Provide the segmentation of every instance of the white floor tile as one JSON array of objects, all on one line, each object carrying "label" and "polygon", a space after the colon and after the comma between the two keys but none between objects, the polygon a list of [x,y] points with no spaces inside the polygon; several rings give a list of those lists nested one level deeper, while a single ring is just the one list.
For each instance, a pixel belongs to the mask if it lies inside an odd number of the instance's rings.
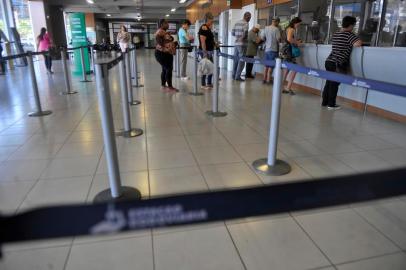
[{"label": "white floor tile", "polygon": [[395,145],[391,143],[374,136],[354,136],[349,138],[350,142],[365,150],[371,150],[384,149],[393,148]]},{"label": "white floor tile", "polygon": [[150,179],[151,196],[155,196],[171,194],[192,192],[201,191],[206,191],[207,187],[205,181],[197,167],[185,167],[183,168],[166,169],[156,170],[151,170],[149,175]]},{"label": "white floor tile", "polygon": [[319,267],[328,266],[329,262],[295,222],[290,218],[282,218],[280,219],[259,221],[240,224],[229,225],[230,232],[245,263],[248,269],[273,269],[277,270],[290,269],[292,270],[311,269]]},{"label": "white floor tile", "polygon": [[0,182],[0,211],[3,213],[12,213],[16,211],[18,207],[22,202],[24,198],[35,183],[36,182]]},{"label": "white floor tile", "polygon": [[9,158],[19,147],[20,146],[0,146],[0,162],[1,162]]},{"label": "white floor tile", "polygon": [[356,172],[352,168],[331,156],[326,155],[322,156],[307,157],[299,158],[295,158],[294,161],[309,174],[314,177],[328,177],[337,175],[341,175],[350,174]]},{"label": "white floor tile", "polygon": [[235,163],[233,164],[223,164],[213,165],[201,166],[201,169],[206,180],[211,190],[219,189],[228,188],[235,188],[247,186],[255,186],[262,185],[262,183],[252,170],[244,163]]},{"label": "white floor tile", "polygon": [[289,157],[303,157],[321,155],[325,153],[319,148],[315,145],[307,141],[303,140],[301,141],[293,141],[286,143],[279,143],[278,147],[280,151]]},{"label": "white floor tile", "polygon": [[99,157],[78,157],[74,158],[60,158],[52,160],[49,165],[45,170],[41,177],[45,179],[56,178],[63,178],[85,176],[90,176],[94,174],[96,170],[96,167],[99,161]]},{"label": "white floor tile", "polygon": [[395,253],[397,254],[388,255],[359,261],[351,263],[339,265],[337,266],[338,270],[379,270],[383,269],[388,270],[401,270],[405,269],[406,265],[406,255],[403,253]]},{"label": "white floor tile", "polygon": [[61,144],[37,145],[29,144],[25,144],[12,154],[8,159],[9,160],[22,160],[43,159],[50,159],[54,158],[63,145]]},{"label": "white floor tile", "polygon": [[96,142],[83,142],[81,143],[67,143],[62,147],[58,153],[57,152],[56,158],[69,158],[73,157],[92,156],[100,156],[103,149],[103,144]]},{"label": "white floor tile", "polygon": [[402,148],[395,148],[393,149],[378,150],[370,151],[369,152],[378,157],[395,166],[406,166],[406,149]]},{"label": "white floor tile", "polygon": [[14,270],[45,269],[60,270],[64,270],[64,265],[69,252],[69,246],[65,247],[58,247],[43,249],[35,249],[31,250],[19,251],[8,252],[2,255],[5,257],[0,261],[0,268],[3,270]]},{"label": "white floor tile", "polygon": [[354,209],[380,231],[388,237],[403,249],[406,250],[406,202],[401,200],[388,200],[390,201],[379,202],[373,203],[359,207],[357,207]]},{"label": "white floor tile", "polygon": [[213,134],[204,134],[185,136],[188,141],[191,147],[195,148],[219,146],[230,145],[223,135],[215,133],[211,133]]},{"label": "white floor tile", "polygon": [[103,241],[94,243],[82,244],[73,246],[71,252],[66,268],[68,270],[109,270],[113,269],[134,270],[152,270],[153,268],[152,244],[151,237],[137,237],[111,241]]},{"label": "white floor tile", "polygon": [[214,227],[205,229],[157,235],[154,238],[155,265],[157,270],[165,269],[166,270],[186,270],[191,269],[198,270],[227,269],[231,270],[244,269],[226,229],[222,227]]},{"label": "white floor tile", "polygon": [[198,163],[202,165],[218,164],[227,163],[233,163],[242,162],[242,160],[236,151],[230,146],[217,146],[215,147],[211,146],[209,147],[195,148],[191,149],[196,157]]},{"label": "white floor tile", "polygon": [[28,194],[22,205],[20,210],[41,206],[53,206],[59,204],[82,203],[86,202],[86,197],[89,190],[92,179],[92,177],[74,177],[76,178],[53,179],[49,179],[45,181],[38,181],[32,189]]},{"label": "white floor tile", "polygon": [[150,151],[148,154],[149,165],[149,169],[155,169],[174,168],[179,167],[196,166],[192,152],[189,150],[165,150],[163,151]]},{"label": "white floor tile", "polygon": [[184,136],[167,136],[163,137],[152,137],[148,138],[147,143],[149,152],[150,151],[173,150],[175,150],[189,149],[189,147],[186,140]]},{"label": "white floor tile", "polygon": [[345,209],[328,212],[314,214],[298,216],[296,218],[309,235],[334,264],[342,263],[385,254],[392,252],[398,251],[399,249],[359,216],[352,209]]},{"label": "white floor tile", "polygon": [[17,161],[5,161],[2,163],[0,163],[0,174],[1,176],[0,181],[34,181],[38,179],[41,175],[44,170],[47,166],[50,160],[28,160],[30,161],[22,160]]},{"label": "white floor tile", "polygon": [[393,166],[387,162],[380,158],[368,152],[359,152],[357,153],[352,153],[346,154],[334,155],[334,157],[359,172],[372,171],[376,171],[388,169]]}]

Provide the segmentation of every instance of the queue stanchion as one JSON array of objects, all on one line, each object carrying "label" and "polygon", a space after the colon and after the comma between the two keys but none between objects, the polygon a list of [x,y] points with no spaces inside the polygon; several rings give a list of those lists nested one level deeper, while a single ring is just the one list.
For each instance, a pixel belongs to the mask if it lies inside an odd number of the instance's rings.
[{"label": "queue stanchion", "polygon": [[130,54],[128,50],[127,52],[123,53],[124,55],[124,59],[126,67],[127,79],[128,98],[128,101],[130,105],[137,105],[141,104],[141,101],[137,100],[134,100],[133,93],[133,89],[131,75],[131,63]]},{"label": "queue stanchion", "polygon": [[96,83],[102,124],[103,136],[108,173],[110,188],[102,191],[95,196],[94,203],[108,201],[119,201],[133,199],[139,199],[141,196],[140,192],[135,188],[122,186],[120,174],[117,147],[115,137],[113,117],[110,92],[109,83],[109,70],[108,65],[96,63]]},{"label": "queue stanchion", "polygon": [[120,83],[121,92],[122,106],[123,119],[124,125],[124,130],[116,133],[117,136],[122,136],[127,138],[139,136],[143,134],[143,130],[142,129],[132,128],[131,125],[131,119],[130,106],[128,100],[128,96],[127,75],[126,68],[125,64],[124,59],[119,63]]},{"label": "queue stanchion", "polygon": [[267,175],[278,176],[288,174],[291,170],[291,166],[287,162],[277,159],[277,149],[279,128],[280,112],[281,101],[282,81],[283,77],[282,68],[282,63],[280,58],[277,58],[276,61],[274,81],[273,87],[272,100],[272,107],[270,125],[269,139],[268,152],[268,157],[254,161],[252,165],[256,171]]},{"label": "queue stanchion", "polygon": [[192,71],[193,77],[192,75],[193,83],[193,92],[189,92],[189,94],[195,96],[200,96],[205,94],[203,93],[198,91],[198,75],[197,77],[198,69],[198,48],[195,46],[193,50],[193,73]]},{"label": "queue stanchion", "polygon": [[213,60],[213,64],[214,66],[213,71],[214,87],[212,95],[213,98],[212,103],[212,110],[210,111],[206,111],[207,115],[214,117],[223,117],[227,115],[227,114],[228,113],[219,111],[219,53],[216,49],[213,54],[214,55]]},{"label": "queue stanchion", "polygon": [[177,51],[175,58],[176,56],[176,58],[177,67],[176,72],[177,70],[176,77],[179,78],[181,77],[180,61],[181,62],[180,58],[180,54],[181,50],[184,50],[181,48],[180,47]]},{"label": "queue stanchion", "polygon": [[95,61],[94,48],[92,44],[90,47],[89,45],[89,48],[91,56],[91,60],[92,70],[94,74],[95,72]]},{"label": "queue stanchion", "polygon": [[62,66],[63,70],[65,85],[65,92],[62,92],[62,94],[67,95],[79,93],[76,91],[72,91],[71,88],[70,76],[68,75],[70,74],[67,62],[67,58],[66,54],[67,52],[65,48],[62,48],[61,51]]},{"label": "queue stanchion", "polygon": [[136,46],[134,45],[132,50],[131,51],[132,67],[133,65],[132,73],[133,71],[132,77],[135,81],[135,84],[132,86],[139,88],[137,87],[142,87],[144,86],[139,83],[138,71],[138,67],[137,54]]},{"label": "queue stanchion", "polygon": [[84,48],[83,46],[81,47],[80,48],[81,63],[82,69],[82,78],[81,82],[91,82],[91,81],[87,79],[87,74],[86,70],[85,57]]},{"label": "queue stanchion", "polygon": [[32,52],[27,52],[27,60],[30,74],[31,84],[33,89],[36,106],[37,111],[29,113],[28,116],[33,117],[37,117],[49,115],[53,112],[49,110],[42,110],[42,108],[39,94],[37,81],[35,71]]}]

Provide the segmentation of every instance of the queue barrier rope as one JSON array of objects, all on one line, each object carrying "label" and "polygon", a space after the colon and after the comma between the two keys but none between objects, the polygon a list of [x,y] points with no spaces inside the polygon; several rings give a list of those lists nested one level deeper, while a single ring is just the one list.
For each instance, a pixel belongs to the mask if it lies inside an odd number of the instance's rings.
[{"label": "queue barrier rope", "polygon": [[315,181],[287,183],[258,187],[208,192],[195,193],[142,200],[76,205],[55,206],[39,208],[14,215],[0,216],[0,244],[17,242],[87,235],[99,235],[130,231],[219,221],[304,210],[377,200],[406,194],[406,168],[387,171],[376,172],[322,179]]}]

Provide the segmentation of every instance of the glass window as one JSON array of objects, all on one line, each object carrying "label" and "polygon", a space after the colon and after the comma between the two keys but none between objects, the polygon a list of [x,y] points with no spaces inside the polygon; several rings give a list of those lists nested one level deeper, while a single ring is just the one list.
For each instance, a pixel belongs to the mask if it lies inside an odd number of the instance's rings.
[{"label": "glass window", "polygon": [[299,38],[306,42],[325,43],[328,39],[327,40],[329,22],[330,18],[330,1],[322,0],[302,0],[300,3],[300,17],[302,20],[302,24],[301,24],[297,34]]},{"label": "glass window", "polygon": [[12,0],[12,7],[15,19],[17,29],[20,35],[22,45],[25,51],[31,50],[31,51],[35,50],[35,38],[33,32],[29,11],[28,4],[28,0]]},{"label": "glass window", "polygon": [[275,6],[276,12],[275,10],[276,16],[280,17],[280,26],[284,29],[287,27],[291,19],[297,16],[298,16],[298,1],[296,0],[297,1],[293,1],[282,4],[276,5]]},{"label": "glass window", "polygon": [[387,0],[386,10],[383,22],[382,21],[381,32],[379,42],[379,46],[399,46],[406,47],[406,1],[400,0]]}]

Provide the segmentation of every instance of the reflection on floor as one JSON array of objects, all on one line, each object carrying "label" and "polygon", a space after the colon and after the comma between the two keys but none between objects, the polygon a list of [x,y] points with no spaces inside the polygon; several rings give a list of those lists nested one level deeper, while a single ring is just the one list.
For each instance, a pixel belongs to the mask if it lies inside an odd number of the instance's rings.
[{"label": "reflection on floor", "polygon": [[[145,130],[145,136],[131,139],[117,138],[123,184],[139,188],[145,198],[169,194],[278,183],[295,180],[310,180],[320,177],[378,170],[406,165],[406,125],[369,115],[365,119],[360,112],[347,108],[334,112],[323,110],[318,97],[298,92],[297,96],[283,96],[278,156],[292,164],[293,170],[288,176],[268,177],[256,174],[251,167],[252,161],[266,156],[271,94],[270,86],[264,86],[260,81],[234,82],[226,74],[222,74],[221,89],[221,109],[228,112],[228,117],[214,119],[207,117],[204,112],[211,107],[211,93],[206,91],[204,96],[196,97],[186,94],[192,87],[191,81],[186,82],[175,79],[175,85],[181,89],[181,93],[171,94],[160,92],[160,70],[151,52],[141,52],[139,61],[144,88],[134,90],[135,95],[143,104],[131,108],[134,126]],[[406,198],[402,197],[368,204],[352,205],[310,211],[169,229],[151,230],[105,237],[64,239],[4,246],[4,256],[0,263],[0,269],[53,269],[57,270],[106,269],[163,269],[168,270],[199,269],[326,269],[379,269],[398,270],[406,268]],[[75,202],[91,202],[95,195],[108,186],[107,172],[94,82],[85,84],[74,78],[73,87],[80,94],[68,96],[59,95],[64,89],[60,64],[56,63],[54,76],[47,76],[41,64],[37,66],[38,80],[44,109],[53,110],[53,115],[41,118],[29,118],[25,115],[35,107],[25,68],[19,68],[7,76],[0,76],[0,210],[10,213],[41,205]],[[116,130],[122,127],[117,69],[112,70],[111,81]]]}]

